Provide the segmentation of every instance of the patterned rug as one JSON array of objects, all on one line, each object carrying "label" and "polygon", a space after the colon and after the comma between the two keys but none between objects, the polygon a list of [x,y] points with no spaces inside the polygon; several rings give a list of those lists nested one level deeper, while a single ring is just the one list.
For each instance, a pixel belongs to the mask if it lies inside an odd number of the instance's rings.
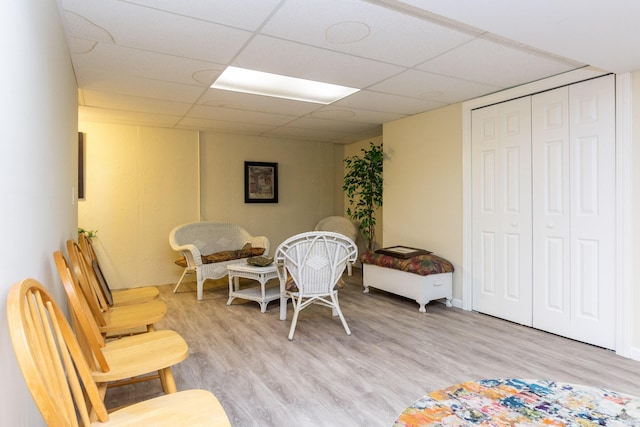
[{"label": "patterned rug", "polygon": [[640,426],[640,398],[598,388],[541,380],[509,379],[491,379],[465,382],[432,392],[413,403],[397,419],[393,426],[470,426],[493,427],[569,426],[589,427],[594,426]]}]

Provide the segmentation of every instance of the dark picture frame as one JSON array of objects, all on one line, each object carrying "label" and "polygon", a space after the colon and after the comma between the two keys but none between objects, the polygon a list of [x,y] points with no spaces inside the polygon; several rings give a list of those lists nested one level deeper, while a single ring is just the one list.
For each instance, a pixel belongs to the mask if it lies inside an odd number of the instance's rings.
[{"label": "dark picture frame", "polygon": [[78,200],[85,200],[85,133],[81,132],[78,132]]},{"label": "dark picture frame", "polygon": [[244,187],[245,203],[278,203],[278,163],[262,162],[244,161]]},{"label": "dark picture frame", "polygon": [[392,256],[398,258],[405,259],[421,255],[428,255],[433,252],[422,249],[415,248],[404,246],[394,246],[392,247],[382,248],[375,251],[375,252],[380,254]]}]

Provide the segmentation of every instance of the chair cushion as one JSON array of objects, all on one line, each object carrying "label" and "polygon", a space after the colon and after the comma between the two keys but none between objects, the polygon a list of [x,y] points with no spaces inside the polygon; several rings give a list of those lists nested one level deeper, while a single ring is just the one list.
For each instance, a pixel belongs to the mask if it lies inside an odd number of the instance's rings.
[{"label": "chair cushion", "polygon": [[[285,288],[287,292],[297,292],[298,288],[296,284],[291,275],[287,275],[287,280],[285,284]],[[335,286],[335,288],[340,289],[344,288],[346,284],[342,278],[340,278],[337,282]]]},{"label": "chair cushion", "polygon": [[415,256],[410,258],[403,259],[378,253],[371,252],[367,252],[358,257],[363,264],[371,264],[383,267],[395,269],[424,276],[432,274],[448,273],[454,271],[453,265],[447,260],[432,254]]},{"label": "chair cushion", "polygon": [[[208,264],[233,260],[238,259],[247,258],[255,256],[259,256],[263,254],[266,248],[254,247],[250,247],[237,250],[222,251],[207,255],[202,256],[202,264]],[[187,267],[187,262],[184,256],[183,256],[174,262],[181,267]]]}]

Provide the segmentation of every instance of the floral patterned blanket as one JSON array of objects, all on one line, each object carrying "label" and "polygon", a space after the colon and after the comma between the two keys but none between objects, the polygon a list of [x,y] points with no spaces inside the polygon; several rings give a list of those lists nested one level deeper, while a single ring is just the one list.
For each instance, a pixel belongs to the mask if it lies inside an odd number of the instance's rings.
[{"label": "floral patterned blanket", "polygon": [[415,256],[413,257],[404,259],[378,253],[372,252],[364,252],[359,258],[363,264],[371,264],[404,271],[424,276],[434,274],[453,272],[454,268],[452,264],[445,259],[433,254]]},{"label": "floral patterned blanket", "polygon": [[640,398],[598,388],[543,380],[505,379],[488,379],[461,383],[428,394],[415,402],[402,413],[394,423],[394,427],[422,426],[426,427],[463,426],[494,427],[521,426],[618,426],[640,426]]}]

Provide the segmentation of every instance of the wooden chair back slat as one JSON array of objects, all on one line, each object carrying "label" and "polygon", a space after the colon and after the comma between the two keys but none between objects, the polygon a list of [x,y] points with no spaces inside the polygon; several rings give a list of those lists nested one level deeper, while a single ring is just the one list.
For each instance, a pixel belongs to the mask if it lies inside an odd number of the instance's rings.
[{"label": "wooden chair back slat", "polygon": [[97,323],[101,326],[106,326],[107,322],[103,313],[109,312],[109,306],[104,295],[100,289],[100,286],[94,273],[91,264],[81,250],[79,244],[71,239],[67,241],[67,251],[69,258],[70,264],[77,278],[79,284],[90,308],[94,314]]},{"label": "wooden chair back slat", "polygon": [[80,294],[80,290],[77,282],[71,271],[70,267],[66,259],[60,251],[56,251],[53,255],[57,269],[65,290],[71,314],[81,348],[84,352],[86,358],[92,369],[101,369],[104,373],[110,369],[102,350],[105,346],[105,340],[85,300]]},{"label": "wooden chair back slat", "polygon": [[53,426],[79,426],[78,417],[83,426],[90,426],[90,407],[101,422],[107,421],[108,417],[106,409],[81,350],[70,326],[60,308],[42,285],[34,279],[26,279],[15,284],[10,290],[7,300],[7,311],[9,330],[17,360],[34,400],[47,424]]}]

